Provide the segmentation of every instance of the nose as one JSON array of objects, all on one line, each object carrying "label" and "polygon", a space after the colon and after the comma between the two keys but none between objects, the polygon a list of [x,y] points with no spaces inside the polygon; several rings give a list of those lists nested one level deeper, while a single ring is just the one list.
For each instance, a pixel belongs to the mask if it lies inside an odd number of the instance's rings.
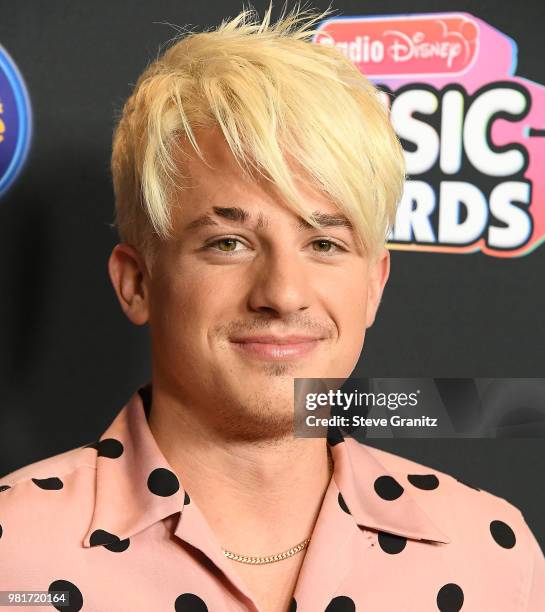
[{"label": "nose", "polygon": [[307,309],[310,304],[310,294],[308,281],[309,277],[309,272],[304,263],[295,253],[285,250],[281,252],[277,251],[268,254],[260,263],[255,272],[248,300],[250,309],[254,311],[264,313],[278,317],[284,317],[293,313]]}]

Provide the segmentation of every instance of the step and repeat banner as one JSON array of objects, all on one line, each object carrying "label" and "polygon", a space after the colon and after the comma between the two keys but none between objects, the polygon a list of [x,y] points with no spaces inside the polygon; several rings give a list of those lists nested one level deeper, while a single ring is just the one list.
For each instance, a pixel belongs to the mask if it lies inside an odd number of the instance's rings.
[{"label": "step and repeat banner", "polygon": [[[353,2],[334,2],[336,13],[321,22],[313,43],[338,47],[379,87],[405,152],[408,177],[388,244],[391,254],[391,273],[374,326],[370,327],[354,377],[368,394],[409,394],[419,388],[428,394],[414,410],[377,406],[357,409],[357,420],[343,423],[359,439],[482,485],[521,508],[541,543],[545,543],[544,492],[530,487],[520,473],[545,471],[545,354],[545,45],[542,32],[545,10],[541,2],[462,3],[421,1]],[[149,339],[145,330],[131,326],[119,310],[105,266],[116,239],[112,224],[114,202],[109,167],[112,131],[124,102],[142,70],[180,29],[209,29],[243,8],[236,2],[131,1],[127,3],[54,1],[48,4],[0,2],[0,333],[0,473],[6,473],[28,463],[87,443],[104,429],[137,386],[150,379]],[[316,421],[318,404],[300,407],[301,435],[311,435],[307,418]],[[346,408],[328,406],[320,425],[341,425]],[[337,381],[324,390],[321,383],[311,390],[317,397],[341,386]],[[427,421],[392,423],[392,419],[436,419],[438,430]],[[268,2],[252,4],[262,16]],[[317,1],[312,7],[324,10],[329,4]]]},{"label": "step and repeat banner", "polygon": [[28,91],[23,78],[15,62],[4,48],[0,48],[0,197],[5,193],[17,178],[21,169],[26,161],[31,141],[32,114]]},{"label": "step and repeat banner", "polygon": [[466,253],[480,251],[494,257],[515,257],[529,254],[545,241],[544,183],[541,171],[544,162],[545,86],[517,74],[518,45],[516,41],[476,15],[453,12],[387,16],[351,16],[327,19],[316,42],[339,48],[385,92],[385,101],[390,102],[392,121],[406,151],[408,179],[391,240],[391,248],[431,252]]},{"label": "step and repeat banner", "polygon": [[[384,93],[384,101],[390,108],[393,125],[404,146],[407,164],[408,180],[389,242],[391,249],[444,253],[470,253],[478,251],[494,257],[516,257],[530,254],[545,241],[544,181],[540,171],[545,161],[545,86],[517,73],[518,46],[515,40],[482,19],[466,12],[408,14],[399,16],[348,16],[329,18],[323,21],[314,43],[334,46],[347,55]],[[31,140],[32,113],[29,96],[23,77],[6,49],[0,48],[0,195],[8,189],[25,163]]]}]

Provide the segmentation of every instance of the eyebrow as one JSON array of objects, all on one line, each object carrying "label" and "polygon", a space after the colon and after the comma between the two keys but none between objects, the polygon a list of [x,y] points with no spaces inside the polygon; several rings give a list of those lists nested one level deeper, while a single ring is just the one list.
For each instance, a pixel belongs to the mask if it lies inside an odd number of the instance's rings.
[{"label": "eyebrow", "polygon": [[[212,209],[214,214],[220,218],[246,225],[250,223],[252,217],[250,213],[239,206],[227,207],[214,206]],[[351,230],[353,229],[353,225],[345,215],[324,213],[319,211],[314,211],[311,216],[322,228],[331,227],[345,227]],[[204,226],[208,226],[219,225],[210,213],[205,213],[188,224],[184,229],[188,231],[194,230]],[[269,219],[263,213],[259,213],[255,225],[255,229],[262,229],[268,225]],[[301,230],[313,229],[312,225],[302,218],[298,218],[297,229]]]}]

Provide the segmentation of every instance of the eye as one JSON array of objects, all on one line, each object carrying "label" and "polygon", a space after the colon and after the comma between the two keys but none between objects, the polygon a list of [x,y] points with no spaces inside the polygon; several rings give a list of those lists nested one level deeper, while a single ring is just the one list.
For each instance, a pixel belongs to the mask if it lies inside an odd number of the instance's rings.
[{"label": "eye", "polygon": [[216,250],[225,253],[230,253],[235,252],[242,249],[236,249],[237,244],[243,244],[240,240],[230,237],[223,237],[215,240],[205,245],[206,249]]},{"label": "eye", "polygon": [[332,254],[338,250],[344,251],[345,249],[336,243],[328,239],[320,238],[312,242],[313,246],[313,250],[321,253],[328,254]]}]

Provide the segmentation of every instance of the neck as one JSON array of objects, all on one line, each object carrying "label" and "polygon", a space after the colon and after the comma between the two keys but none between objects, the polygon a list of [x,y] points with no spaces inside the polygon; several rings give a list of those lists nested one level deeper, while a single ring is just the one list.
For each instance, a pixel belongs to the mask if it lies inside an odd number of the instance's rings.
[{"label": "neck", "polygon": [[154,382],[151,414],[148,420],[151,431],[166,459],[178,475],[183,487],[204,515],[222,547],[251,555],[278,551],[292,546],[308,537],[311,533],[330,479],[326,440],[321,438],[296,438],[291,435],[268,441],[234,440],[216,427],[207,426],[206,420],[197,417],[190,407],[156,387]]}]

